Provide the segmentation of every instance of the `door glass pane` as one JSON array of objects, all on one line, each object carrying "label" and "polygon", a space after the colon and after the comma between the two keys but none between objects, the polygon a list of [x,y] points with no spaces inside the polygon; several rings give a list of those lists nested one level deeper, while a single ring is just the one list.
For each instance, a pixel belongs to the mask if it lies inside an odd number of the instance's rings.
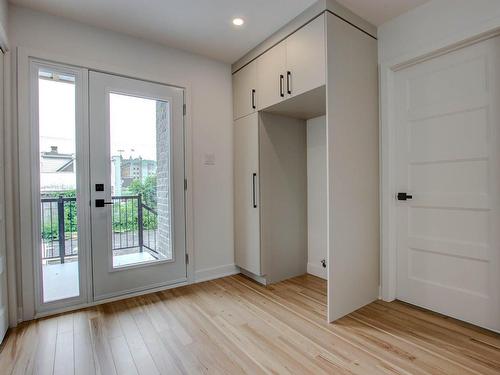
[{"label": "door glass pane", "polygon": [[164,260],[172,260],[171,230],[170,125],[170,110],[168,102],[115,93],[109,93],[110,113],[110,140],[112,204],[111,208],[112,232],[112,249],[113,267],[117,268]]},{"label": "door glass pane", "polygon": [[49,302],[79,296],[78,237],[76,198],[77,194],[76,175],[77,171],[76,156],[75,121],[75,77],[46,69],[39,69],[38,75],[39,119],[40,181],[41,213],[41,255],[43,282],[43,302]]}]

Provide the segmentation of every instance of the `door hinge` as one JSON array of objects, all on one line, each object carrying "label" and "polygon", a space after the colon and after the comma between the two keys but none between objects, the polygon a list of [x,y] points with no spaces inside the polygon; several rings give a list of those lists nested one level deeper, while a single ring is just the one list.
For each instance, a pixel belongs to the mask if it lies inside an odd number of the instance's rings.
[{"label": "door hinge", "polygon": [[187,108],[186,104],[183,104],[183,114],[185,117],[187,112]]},{"label": "door hinge", "polygon": [[184,189],[186,192],[188,187],[188,183],[187,179],[184,179]]},{"label": "door hinge", "polygon": [[189,264],[189,254],[186,253],[185,255],[186,263],[187,264]]}]

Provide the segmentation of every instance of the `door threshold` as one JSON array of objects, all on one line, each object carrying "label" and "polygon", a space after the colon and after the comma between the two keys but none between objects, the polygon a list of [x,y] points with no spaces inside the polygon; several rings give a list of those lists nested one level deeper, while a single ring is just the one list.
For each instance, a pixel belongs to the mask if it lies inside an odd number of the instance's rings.
[{"label": "door threshold", "polygon": [[111,297],[95,301],[62,308],[49,311],[42,312],[35,314],[33,320],[47,317],[63,313],[70,312],[104,304],[112,302],[118,301],[162,291],[184,286],[192,284],[187,281],[184,281],[162,286],[135,292],[120,295],[120,296]]}]

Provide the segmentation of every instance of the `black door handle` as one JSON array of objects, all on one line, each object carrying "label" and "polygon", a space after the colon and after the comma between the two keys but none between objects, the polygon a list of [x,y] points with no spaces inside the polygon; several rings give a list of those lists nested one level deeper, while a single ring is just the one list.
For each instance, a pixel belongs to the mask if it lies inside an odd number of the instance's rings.
[{"label": "black door handle", "polygon": [[292,94],[291,87],[291,72],[289,71],[287,71],[287,92],[288,94]]},{"label": "black door handle", "polygon": [[404,192],[399,192],[397,195],[397,200],[401,201],[405,201],[413,198],[413,196],[408,194]]},{"label": "black door handle", "polygon": [[257,208],[256,195],[256,178],[257,174],[255,173],[253,173],[252,178],[252,196],[253,208]]},{"label": "black door handle", "polygon": [[256,91],[255,89],[252,89],[251,100],[253,110],[254,109],[256,109],[255,99],[255,95]]},{"label": "black door handle", "polygon": [[101,208],[99,207],[105,207],[105,205],[112,205],[115,203],[111,202],[105,202],[105,200],[103,199],[96,199],[95,202],[95,207]]},{"label": "black door handle", "polygon": [[283,97],[284,97],[284,77],[281,73],[280,78],[280,96]]}]

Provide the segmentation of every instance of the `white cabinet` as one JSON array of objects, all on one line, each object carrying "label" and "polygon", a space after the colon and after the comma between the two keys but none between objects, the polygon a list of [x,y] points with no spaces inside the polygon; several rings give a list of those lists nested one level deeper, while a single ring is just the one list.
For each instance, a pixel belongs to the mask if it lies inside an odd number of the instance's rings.
[{"label": "white cabinet", "polygon": [[325,161],[327,167],[325,180],[327,222],[326,235],[322,242],[326,244],[328,285],[328,320],[333,321],[378,298],[379,274],[379,257],[378,100],[377,43],[376,38],[329,12],[325,12],[299,28],[284,39],[281,33],[274,35],[279,42],[272,47],[265,42],[236,64],[242,67],[250,56],[256,56],[257,94],[256,112],[236,120],[234,149],[235,165],[235,235],[236,263],[244,273],[260,282],[272,283],[306,273],[309,266],[307,256],[308,223],[307,218],[307,149],[306,120],[326,114]]},{"label": "white cabinet", "polygon": [[256,91],[257,81],[257,64],[255,60],[244,67],[233,75],[233,108],[234,120],[255,112],[257,106],[257,95]]},{"label": "white cabinet", "polygon": [[259,276],[262,274],[261,263],[260,240],[259,193],[258,189],[259,177],[259,147],[258,114],[254,113],[234,121],[234,147],[236,151],[234,155],[234,180],[235,188],[234,192],[235,236],[235,261],[238,266]]},{"label": "white cabinet", "polygon": [[287,95],[292,96],[296,96],[325,84],[325,30],[324,15],[317,18],[290,36],[286,41],[286,58],[287,66],[286,79]]},{"label": "white cabinet", "polygon": [[265,53],[257,59],[257,90],[259,94],[259,100],[257,106],[258,110],[270,107],[282,101],[309,91],[325,84],[325,17],[321,15],[291,35],[286,39]]},{"label": "white cabinet", "polygon": [[258,109],[260,110],[266,108],[282,101],[285,97],[285,84],[286,62],[286,41],[284,41],[272,48],[257,59],[257,85],[259,96]]}]

